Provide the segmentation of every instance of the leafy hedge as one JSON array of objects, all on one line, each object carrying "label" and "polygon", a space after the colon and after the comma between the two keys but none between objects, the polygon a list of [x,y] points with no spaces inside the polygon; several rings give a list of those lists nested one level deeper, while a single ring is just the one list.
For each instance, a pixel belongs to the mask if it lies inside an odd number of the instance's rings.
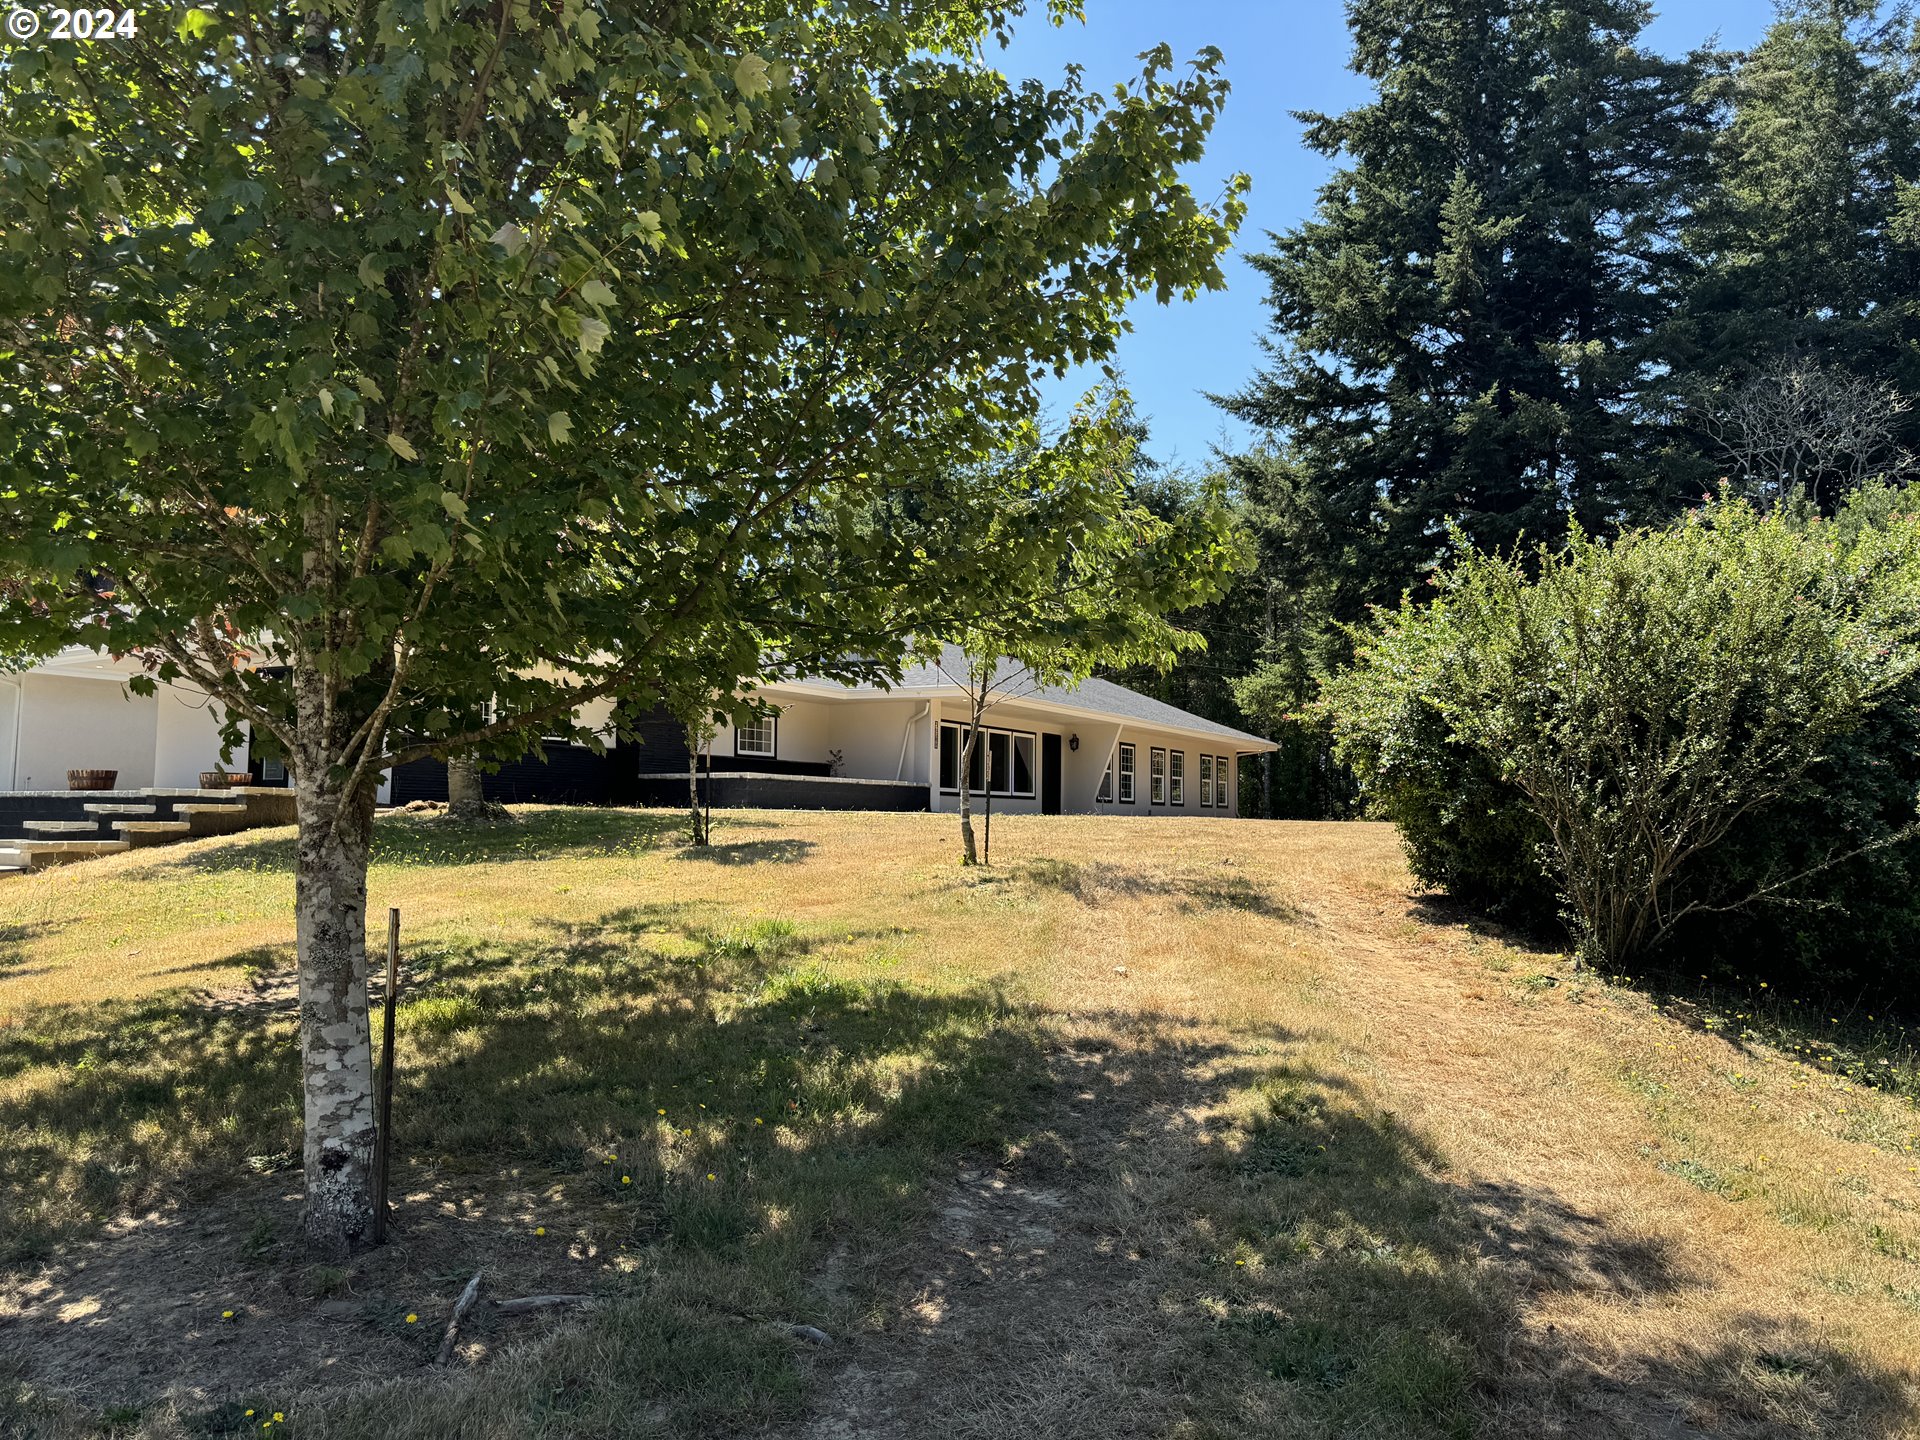
[{"label": "leafy hedge", "polygon": [[1419,878],[1531,928],[1563,921],[1590,959],[1618,965],[1664,952],[1762,974],[1795,971],[1833,985],[1883,987],[1906,973],[1920,938],[1920,841],[1913,833],[1920,790],[1920,520],[1877,496],[1834,521],[1757,513],[1739,501],[1716,502],[1664,529],[1628,532],[1609,545],[1576,533],[1565,549],[1510,556],[1469,554],[1440,576],[1438,598],[1386,614],[1363,640],[1357,665],[1331,683],[1322,702],[1373,809],[1398,824]]}]

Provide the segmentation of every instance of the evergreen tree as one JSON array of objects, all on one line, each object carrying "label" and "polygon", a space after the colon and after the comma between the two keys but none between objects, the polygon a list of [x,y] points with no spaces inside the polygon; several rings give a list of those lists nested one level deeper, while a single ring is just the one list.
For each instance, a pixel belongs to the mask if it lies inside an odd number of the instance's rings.
[{"label": "evergreen tree", "polygon": [[1479,545],[1509,546],[1520,534],[1559,535],[1571,517],[1598,531],[1668,506],[1700,481],[1699,461],[1678,443],[1668,346],[1693,263],[1679,241],[1688,196],[1699,188],[1711,111],[1702,89],[1706,57],[1667,61],[1638,44],[1650,8],[1637,0],[1590,0],[1551,6],[1519,0],[1459,0],[1442,8],[1415,0],[1357,0],[1350,10],[1356,70],[1375,83],[1375,99],[1340,116],[1304,115],[1310,147],[1343,163],[1322,190],[1316,214],[1254,261],[1270,284],[1272,366],[1223,405],[1239,418],[1282,437],[1311,494],[1303,512],[1337,559],[1327,589],[1348,619],[1367,601],[1390,600],[1441,557],[1449,516]]},{"label": "evergreen tree", "polygon": [[[1848,372],[1875,385],[1890,384],[1908,399],[1920,394],[1920,158],[1920,71],[1912,12],[1904,4],[1886,12],[1872,0],[1799,0],[1786,6],[1758,46],[1715,87],[1727,103],[1727,122],[1713,145],[1714,183],[1688,236],[1705,269],[1690,308],[1691,347],[1686,366],[1698,377],[1695,404],[1703,428],[1724,420],[1730,401],[1776,364],[1790,363]],[[1908,411],[1897,439],[1911,450],[1920,444],[1920,422]]]}]

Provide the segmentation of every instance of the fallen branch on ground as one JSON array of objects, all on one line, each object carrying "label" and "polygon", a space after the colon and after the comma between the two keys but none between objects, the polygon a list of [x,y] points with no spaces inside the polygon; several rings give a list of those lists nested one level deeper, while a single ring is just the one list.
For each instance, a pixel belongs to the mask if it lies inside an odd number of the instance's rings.
[{"label": "fallen branch on ground", "polygon": [[483,1272],[476,1271],[456,1304],[446,1327],[436,1362],[439,1366],[447,1366],[452,1358],[460,1324],[477,1298]]},{"label": "fallen branch on ground", "polygon": [[585,1294],[545,1294],[494,1302],[497,1312],[504,1314],[524,1314],[542,1309],[589,1304],[595,1297]]}]

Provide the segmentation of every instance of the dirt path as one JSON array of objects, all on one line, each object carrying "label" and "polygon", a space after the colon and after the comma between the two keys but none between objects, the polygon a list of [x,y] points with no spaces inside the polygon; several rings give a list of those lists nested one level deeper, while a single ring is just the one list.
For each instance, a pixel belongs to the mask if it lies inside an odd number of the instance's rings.
[{"label": "dirt path", "polygon": [[[947,1435],[959,1440],[1188,1434],[1361,1435],[1429,1432],[1379,1416],[1342,1419],[1336,1403],[1311,1416],[1250,1401],[1212,1425],[1181,1384],[1214,1328],[1269,1321],[1282,1334],[1344,1323],[1367,1304],[1416,1309],[1434,1297],[1404,1277],[1343,1275],[1355,1235],[1384,1255],[1402,1247],[1459,1294],[1477,1352],[1473,1430],[1498,1437],[1894,1437],[1920,1433],[1920,1363],[1887,1369],[1868,1360],[1857,1316],[1831,1321],[1833,1257],[1756,1206],[1738,1205],[1675,1176],[1677,1149],[1618,1078],[1645,1021],[1601,993],[1569,1001],[1561,957],[1531,957],[1554,980],[1531,989],[1486,967],[1482,943],[1461,926],[1435,923],[1402,887],[1316,881],[1313,913],[1246,922],[1300,958],[1272,968],[1282,1026],[1180,1028],[1164,1012],[1205,1008],[1149,922],[1116,928],[1095,897],[1055,961],[1064,983],[1094,989],[1104,980],[1161,1014],[1158,1034],[1116,1049],[1070,1051],[1055,1076],[1055,1112],[1038,1148],[1000,1172],[964,1171],[942,1195],[927,1258],[877,1327],[843,1348],[816,1415],[791,1440]],[[1323,1116],[1312,1133],[1351,1150],[1361,1178],[1297,1185],[1281,1203],[1238,1210],[1220,1198],[1225,1093],[1257,1072],[1294,1076]],[[1260,1225],[1294,1226],[1292,1242],[1333,1276],[1295,1276],[1243,1300],[1205,1270],[1204,1239],[1238,1227],[1261,1241]],[[1915,1315],[1891,1305],[1877,1347],[1920,1359]],[[1401,1198],[1368,1207],[1367,1177]]]},{"label": "dirt path", "polygon": [[1183,1105],[1207,1087],[1200,1066],[1144,1062],[1141,1055],[1094,1041],[1065,1049],[1054,1060],[1054,1111],[1030,1148],[1001,1167],[964,1169],[941,1191],[922,1269],[902,1281],[882,1328],[852,1338],[832,1360],[839,1367],[812,1419],[790,1432],[798,1440],[912,1440],[935,1434],[955,1440],[1145,1436],[1163,1433],[1172,1416],[1156,1316],[1170,1278],[1168,1266],[1116,1214],[1106,1187],[1187,1122]]}]

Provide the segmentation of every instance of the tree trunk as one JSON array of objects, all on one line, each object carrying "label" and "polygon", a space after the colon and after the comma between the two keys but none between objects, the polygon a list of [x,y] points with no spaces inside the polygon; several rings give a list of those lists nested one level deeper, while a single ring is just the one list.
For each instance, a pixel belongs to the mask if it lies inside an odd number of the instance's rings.
[{"label": "tree trunk", "polygon": [[703,812],[699,782],[699,745],[689,743],[689,815],[690,821],[689,844],[696,847],[706,846],[710,842]]},{"label": "tree trunk", "polygon": [[471,755],[450,755],[447,762],[448,814],[450,818],[465,820],[482,820],[494,818],[496,808],[485,799],[482,776],[477,763]]},{"label": "tree trunk", "polygon": [[307,756],[296,775],[297,818],[296,911],[299,988],[299,1032],[304,1104],[305,1235],[315,1252],[339,1257],[371,1242],[373,1220],[371,1162],[375,1130],[373,1055],[369,1029],[365,932],[367,874],[375,796],[370,782],[351,797],[328,785],[326,759],[317,753]]},{"label": "tree trunk", "polygon": [[959,759],[958,783],[959,797],[959,813],[963,852],[962,862],[964,866],[978,865],[979,859],[971,812],[970,769],[972,758],[980,735],[977,715],[967,732],[967,739]]}]

